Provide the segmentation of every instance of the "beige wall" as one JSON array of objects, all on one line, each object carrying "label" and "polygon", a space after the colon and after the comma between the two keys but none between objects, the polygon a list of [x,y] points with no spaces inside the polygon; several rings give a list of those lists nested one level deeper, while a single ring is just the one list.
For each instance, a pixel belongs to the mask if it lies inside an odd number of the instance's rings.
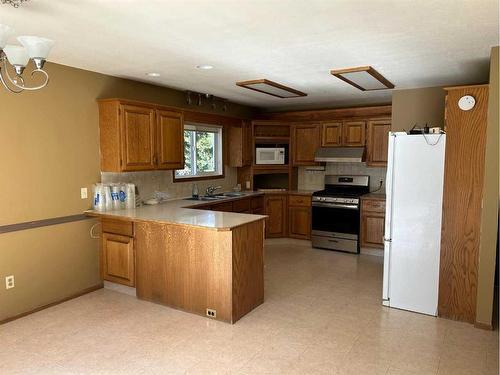
[{"label": "beige wall", "polygon": [[487,139],[486,144],[484,188],[483,193],[483,203],[479,257],[478,290],[477,295],[476,322],[488,326],[492,324],[495,267],[496,257],[496,243],[498,239],[498,220],[499,186],[499,75],[499,47],[493,47],[491,55],[488,118]]},{"label": "beige wall", "polygon": [[428,88],[424,88],[400,90],[394,90],[392,96],[392,131],[410,130],[416,122],[418,127],[424,127],[426,123],[432,127],[444,127],[445,92],[442,87],[432,87]]},{"label": "beige wall", "polygon": [[[1,200],[0,225],[36,220],[81,213],[91,205],[91,199],[80,200],[80,187],[89,187],[100,178],[99,159],[97,98],[118,97],[133,99],[187,108],[183,92],[53,64],[47,64],[47,69],[51,77],[50,85],[43,90],[13,95],[0,88],[0,194]],[[66,224],[0,235],[0,320],[71,295],[98,283],[98,266],[97,240],[91,240],[88,233],[92,220]],[[231,103],[226,115],[250,117],[253,109]],[[6,275],[15,275],[16,287],[8,291],[3,288]],[[198,107],[190,106],[191,109],[212,112],[208,106]]]}]

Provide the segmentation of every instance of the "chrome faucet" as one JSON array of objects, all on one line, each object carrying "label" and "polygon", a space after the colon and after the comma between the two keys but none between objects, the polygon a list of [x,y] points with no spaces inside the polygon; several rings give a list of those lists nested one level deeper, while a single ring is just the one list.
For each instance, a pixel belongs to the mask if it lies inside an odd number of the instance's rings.
[{"label": "chrome faucet", "polygon": [[222,186],[208,186],[206,189],[206,193],[205,191],[206,196],[212,196],[216,190],[222,188]]}]

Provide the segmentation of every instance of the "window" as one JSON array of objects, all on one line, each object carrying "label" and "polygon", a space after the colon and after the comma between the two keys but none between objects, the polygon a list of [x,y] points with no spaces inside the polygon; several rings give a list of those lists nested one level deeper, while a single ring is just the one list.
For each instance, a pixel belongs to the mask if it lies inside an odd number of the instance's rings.
[{"label": "window", "polygon": [[222,159],[222,127],[213,125],[187,124],[184,127],[184,158],[185,160],[184,169],[180,170],[175,170],[175,179],[200,178],[206,177],[223,176]]}]

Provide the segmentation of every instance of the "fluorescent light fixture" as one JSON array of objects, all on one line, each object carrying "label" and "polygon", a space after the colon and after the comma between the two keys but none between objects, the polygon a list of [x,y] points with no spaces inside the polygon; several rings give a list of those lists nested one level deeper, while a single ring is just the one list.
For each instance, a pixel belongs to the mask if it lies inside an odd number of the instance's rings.
[{"label": "fluorescent light fixture", "polygon": [[331,74],[349,84],[363,91],[381,90],[394,88],[395,86],[373,68],[370,66],[366,66],[362,67],[358,67],[338,70],[331,70]]},{"label": "fluorescent light fixture", "polygon": [[205,70],[209,70],[213,69],[213,66],[211,65],[205,64],[201,64],[196,66],[197,69]]},{"label": "fluorescent light fixture", "polygon": [[236,82],[236,85],[252,90],[263,93],[280,98],[293,98],[298,97],[307,96],[307,94],[297,90],[291,88],[266,79],[260,79],[256,80],[244,81]]},{"label": "fluorescent light fixture", "polygon": [[145,74],[149,77],[157,78],[155,77],[160,77],[160,73],[154,72],[149,72],[151,73],[147,73]]}]

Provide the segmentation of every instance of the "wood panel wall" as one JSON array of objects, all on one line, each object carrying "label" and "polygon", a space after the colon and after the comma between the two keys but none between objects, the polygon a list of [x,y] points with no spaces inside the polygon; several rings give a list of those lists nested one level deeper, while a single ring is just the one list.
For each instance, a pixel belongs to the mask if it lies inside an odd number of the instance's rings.
[{"label": "wood panel wall", "polygon": [[[484,171],[485,143],[486,139],[488,94],[488,86],[482,85],[447,89],[445,127],[447,136],[446,143],[443,208],[438,312],[439,316],[473,323],[475,319],[478,275],[478,263],[481,217],[481,206]],[[477,101],[475,107],[469,111],[459,110],[458,101],[463,95],[473,95]]]}]

